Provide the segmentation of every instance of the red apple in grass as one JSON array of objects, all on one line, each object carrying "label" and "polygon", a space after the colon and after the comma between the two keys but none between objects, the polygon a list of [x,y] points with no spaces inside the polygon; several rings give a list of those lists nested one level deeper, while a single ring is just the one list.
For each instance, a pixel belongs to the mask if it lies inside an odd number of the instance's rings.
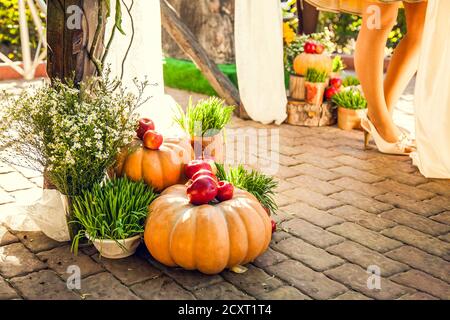
[{"label": "red apple in grass", "polygon": [[338,77],[334,78],[331,78],[330,81],[330,86],[334,87],[334,88],[338,89],[342,86],[342,82],[343,83],[341,78],[337,78]]},{"label": "red apple in grass", "polygon": [[205,169],[201,169],[195,173],[192,177],[191,180],[195,181],[198,178],[202,176],[208,176],[212,178],[217,182],[215,183],[219,183],[218,179],[215,175],[214,173],[209,170]]},{"label": "red apple in grass", "polygon": [[304,44],[304,52],[308,54],[315,54],[316,52],[316,44],[313,42],[309,41]]},{"label": "red apple in grass", "polygon": [[187,195],[191,204],[198,205],[206,204],[215,199],[217,195],[218,191],[217,184],[214,179],[209,176],[202,175],[198,178],[189,185],[187,189]]},{"label": "red apple in grass", "polygon": [[139,126],[136,132],[138,137],[138,138],[142,140],[146,131],[151,130],[155,130],[155,126],[153,121],[151,119],[147,118],[143,118],[139,119]]},{"label": "red apple in grass", "polygon": [[147,130],[144,135],[143,138],[143,143],[146,148],[153,150],[158,150],[162,144],[163,142],[163,136],[157,132],[153,130]]},{"label": "red apple in grass", "polygon": [[321,44],[316,44],[316,48],[315,53],[318,54],[322,54],[324,52],[325,48],[325,46]]},{"label": "red apple in grass", "polygon": [[222,202],[223,201],[229,200],[233,198],[234,188],[234,186],[230,183],[226,181],[220,181],[218,185],[218,192],[216,197],[217,199],[218,200]]},{"label": "red apple in grass", "polygon": [[185,167],[185,173],[187,177],[187,178],[192,179],[193,175],[199,171],[203,169],[207,170],[211,172],[212,172],[212,168],[210,164],[205,160],[191,160]]},{"label": "red apple in grass", "polygon": [[334,95],[338,93],[339,93],[339,89],[336,88],[332,86],[333,87],[328,87],[325,92],[325,97],[327,100],[331,100]]}]

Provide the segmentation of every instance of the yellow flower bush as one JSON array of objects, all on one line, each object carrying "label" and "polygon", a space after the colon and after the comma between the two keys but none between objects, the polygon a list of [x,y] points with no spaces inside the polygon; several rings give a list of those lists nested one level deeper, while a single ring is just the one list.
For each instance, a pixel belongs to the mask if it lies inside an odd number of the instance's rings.
[{"label": "yellow flower bush", "polygon": [[294,41],[296,37],[296,33],[295,32],[291,26],[289,22],[285,22],[284,24],[283,22],[283,36],[285,44],[288,45]]}]

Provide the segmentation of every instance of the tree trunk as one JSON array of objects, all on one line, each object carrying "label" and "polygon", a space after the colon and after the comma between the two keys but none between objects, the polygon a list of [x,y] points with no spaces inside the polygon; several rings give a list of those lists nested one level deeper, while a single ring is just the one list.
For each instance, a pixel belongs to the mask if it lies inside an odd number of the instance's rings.
[{"label": "tree trunk", "polygon": [[[234,0],[170,0],[168,1],[176,11],[183,22],[191,31],[210,57],[216,63],[234,63],[235,59],[234,46]],[[185,54],[172,39],[167,32],[163,32],[163,50],[167,56],[182,59],[188,58]]]}]

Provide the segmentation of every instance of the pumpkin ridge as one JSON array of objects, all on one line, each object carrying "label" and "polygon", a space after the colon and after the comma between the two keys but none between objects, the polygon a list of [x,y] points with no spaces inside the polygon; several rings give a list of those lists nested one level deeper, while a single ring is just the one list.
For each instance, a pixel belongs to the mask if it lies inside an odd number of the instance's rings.
[{"label": "pumpkin ridge", "polygon": [[[270,242],[270,240],[271,236],[268,237],[268,231],[269,231],[271,235],[271,228],[270,230],[265,226],[267,225],[266,220],[267,214],[264,210],[264,212],[262,212],[259,210],[261,206],[259,202],[255,203],[255,202],[251,203],[250,204],[250,205],[258,215],[260,218],[263,224],[264,228],[265,237],[264,237],[266,240],[259,254],[258,255],[258,256],[262,254],[267,248]],[[268,238],[269,240],[268,242],[267,240]],[[265,216],[262,215],[264,214]]]},{"label": "pumpkin ridge", "polygon": [[245,236],[241,237],[246,240],[246,250],[244,251],[248,251],[248,236],[246,226],[239,213],[233,205],[230,205],[226,208],[230,211],[222,210],[227,226],[227,230],[229,237],[229,243],[230,251],[227,263],[227,267],[231,268],[242,263],[246,257],[246,254],[241,258],[239,262],[233,265],[231,265],[230,261],[232,257],[231,250],[232,246],[231,243],[232,239],[230,235],[230,232],[228,220],[226,216],[228,216],[231,212],[235,214],[237,216],[243,227],[243,231],[245,232]]},{"label": "pumpkin ridge", "polygon": [[[251,261],[260,254],[261,251],[264,246],[265,242],[258,250],[258,254],[251,254],[250,249],[250,241],[253,248],[255,240],[253,239],[249,239],[249,236],[248,239],[249,244],[247,254],[245,258],[244,259],[245,263],[247,263]],[[251,204],[251,202],[244,198],[244,203],[246,204],[246,208],[248,211],[247,215],[251,215],[255,214],[250,210],[247,209],[251,209],[250,208],[254,210],[254,208]],[[248,235],[252,233],[250,232],[249,231],[249,224],[247,224],[247,220],[243,218],[243,214],[239,211],[238,212],[239,214],[244,223]],[[264,222],[263,225],[264,227]]]},{"label": "pumpkin ridge", "polygon": [[185,212],[184,211],[180,211],[182,212],[178,213],[178,216],[175,221],[172,225],[169,236],[169,254],[170,258],[174,261],[174,263],[178,265],[173,257],[171,250],[172,246],[173,235],[174,233],[175,227],[179,222],[181,218]]}]

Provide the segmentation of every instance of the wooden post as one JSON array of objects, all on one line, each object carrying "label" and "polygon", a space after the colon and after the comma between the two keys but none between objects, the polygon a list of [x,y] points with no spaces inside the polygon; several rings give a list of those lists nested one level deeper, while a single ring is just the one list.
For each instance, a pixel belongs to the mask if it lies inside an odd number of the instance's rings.
[{"label": "wooden post", "polygon": [[[193,34],[181,20],[177,15],[173,8],[168,4],[167,0],[161,0],[161,14],[162,24],[164,28],[185,53],[191,58],[220,97],[224,98],[227,103],[231,105],[240,106],[240,97],[237,89],[225,75],[221,72],[217,66],[209,57],[205,50],[198,42]],[[237,110],[239,113],[239,108]]]},{"label": "wooden post", "polygon": [[[67,77],[73,77],[76,83],[80,82],[88,77],[96,74],[96,70],[89,57],[88,51],[92,43],[98,23],[98,5],[100,0],[47,0],[47,39],[48,45],[47,68],[47,73],[51,79],[58,78],[64,81]],[[106,21],[103,20],[103,24],[100,35],[100,42],[103,39]],[[96,55],[103,51],[103,45],[98,47]]]},{"label": "wooden post", "polygon": [[[47,72],[51,80],[57,78],[64,81],[68,78],[72,78],[77,83],[97,73],[93,63],[89,60],[88,50],[92,43],[93,36],[98,24],[98,2],[94,0],[47,0],[47,41],[48,45],[47,56]],[[49,180],[44,169],[44,178],[43,189],[55,189]],[[101,31],[100,40],[102,41],[104,35],[105,25],[103,25]],[[103,46],[99,46],[96,54],[98,54],[103,50]],[[80,22],[78,26],[76,22]]]}]

